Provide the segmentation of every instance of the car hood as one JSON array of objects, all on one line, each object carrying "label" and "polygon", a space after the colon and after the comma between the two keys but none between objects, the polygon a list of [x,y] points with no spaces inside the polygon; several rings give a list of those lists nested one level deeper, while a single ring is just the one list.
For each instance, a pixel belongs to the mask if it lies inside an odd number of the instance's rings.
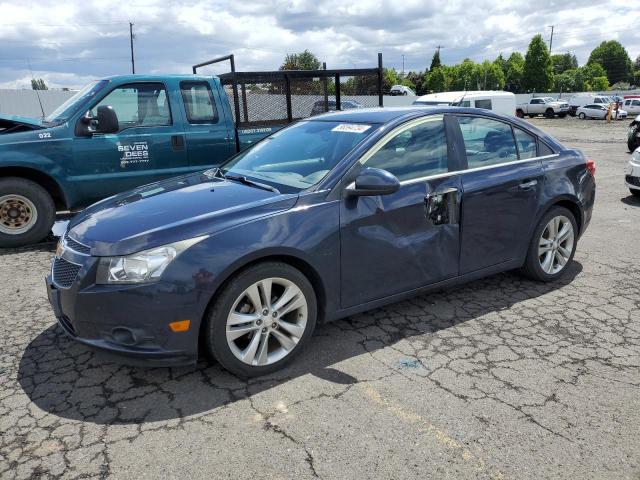
[{"label": "car hood", "polygon": [[0,114],[0,129],[6,130],[11,129],[15,127],[22,127],[30,129],[37,129],[44,128],[41,120],[33,118],[17,116],[13,115],[4,115]]},{"label": "car hood", "polygon": [[98,256],[126,255],[158,246],[204,235],[210,235],[233,226],[270,214],[288,209],[294,206],[298,198],[297,194],[280,194],[199,173],[171,179],[144,186],[106,199],[90,207],[73,219],[68,228],[68,235],[73,239],[91,248],[91,255]]}]

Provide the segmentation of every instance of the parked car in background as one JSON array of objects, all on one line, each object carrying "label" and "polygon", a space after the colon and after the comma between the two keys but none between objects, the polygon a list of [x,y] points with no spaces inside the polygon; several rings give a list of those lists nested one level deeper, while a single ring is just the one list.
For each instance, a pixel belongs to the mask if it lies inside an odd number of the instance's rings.
[{"label": "parked car in background", "polygon": [[558,280],[570,267],[580,237],[590,222],[595,195],[594,164],[578,151],[563,146],[549,135],[516,118],[470,108],[407,108],[348,110],[305,119],[275,133],[216,168],[159,182],[105,199],[75,217],[60,242],[47,283],[49,299],[61,327],[78,342],[136,363],[151,365],[180,365],[196,363],[199,345],[229,371],[247,377],[267,374],[284,366],[310,342],[316,323],[341,318],[421,293],[517,268],[532,279],[545,282]]},{"label": "parked car in background", "polygon": [[392,86],[389,93],[393,96],[404,95],[410,95],[414,96],[416,95],[414,91],[408,87],[403,85],[395,85],[393,86]]},{"label": "parked car in background", "polygon": [[534,97],[527,102],[518,104],[516,107],[516,114],[519,118],[523,118],[525,115],[532,118],[538,115],[543,115],[548,118],[552,118],[556,116],[563,118],[569,113],[570,109],[569,104],[566,102],[556,100],[551,97]]},{"label": "parked car in background", "polygon": [[622,107],[627,111],[629,115],[640,115],[640,96],[636,96],[638,97],[633,97],[629,98],[625,97],[622,103]]},{"label": "parked car in background", "polygon": [[579,107],[591,104],[595,104],[608,106],[609,104],[613,103],[612,97],[601,95],[579,94],[573,96],[569,98],[568,102],[570,106],[570,113],[573,117],[577,115],[577,110]]},{"label": "parked car in background", "polygon": [[[317,115],[329,111],[336,111],[336,100],[328,100],[325,104],[325,100],[320,100],[315,102],[312,108],[310,115],[311,116]],[[341,100],[341,110],[357,109],[365,107],[360,103],[353,100]]]},{"label": "parked car in background", "polygon": [[[589,105],[582,106],[577,109],[577,116],[581,119],[605,119],[609,111],[609,105],[597,104],[587,104]],[[612,119],[622,120],[627,118],[627,111],[620,109],[617,110],[617,118],[616,113],[613,109],[611,111]]]},{"label": "parked car in background", "polygon": [[637,197],[640,197],[640,146],[634,150],[625,169],[625,184],[629,189],[631,194]]},{"label": "parked car in background", "polygon": [[632,152],[640,147],[640,115],[638,115],[630,124],[629,126],[627,140],[627,145],[630,152]]},{"label": "parked car in background", "polygon": [[468,108],[480,108],[493,111],[500,114],[507,115],[514,115],[516,103],[514,94],[510,92],[498,91],[452,91],[425,95],[421,96],[412,103],[416,106],[454,106]]}]

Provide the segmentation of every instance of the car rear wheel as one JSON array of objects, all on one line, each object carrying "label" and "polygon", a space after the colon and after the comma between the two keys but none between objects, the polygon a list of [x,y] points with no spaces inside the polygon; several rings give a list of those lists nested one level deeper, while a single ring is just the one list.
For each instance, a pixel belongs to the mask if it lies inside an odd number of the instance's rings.
[{"label": "car rear wheel", "polygon": [[205,328],[205,342],[209,352],[224,368],[241,377],[253,377],[268,374],[281,368],[293,359],[310,339],[315,328],[317,313],[316,295],[310,282],[300,271],[287,264],[278,262],[266,262],[250,267],[236,275],[225,287],[210,311]]},{"label": "car rear wheel", "polygon": [[582,112],[578,114],[578,117],[583,120],[587,118],[586,117],[585,113]]},{"label": "car rear wheel", "polygon": [[578,232],[576,220],[571,211],[563,207],[556,206],[547,212],[538,223],[530,243],[526,259],[521,271],[527,276],[535,280],[546,282],[555,280],[561,276],[573,259],[577,243]]},{"label": "car rear wheel", "polygon": [[16,247],[35,243],[41,240],[49,233],[55,219],[55,206],[52,198],[41,186],[36,183],[26,179],[12,177],[0,179],[0,247]]}]

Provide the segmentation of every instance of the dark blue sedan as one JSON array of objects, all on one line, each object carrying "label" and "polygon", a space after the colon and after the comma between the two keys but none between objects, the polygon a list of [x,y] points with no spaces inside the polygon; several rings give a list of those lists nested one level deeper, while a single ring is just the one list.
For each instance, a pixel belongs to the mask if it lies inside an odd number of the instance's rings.
[{"label": "dark blue sedan", "polygon": [[61,327],[79,342],[139,365],[181,365],[196,362],[201,347],[233,373],[243,376],[261,375],[281,368],[311,341],[316,322],[334,320],[420,293],[515,268],[537,281],[553,281],[562,275],[572,261],[578,240],[590,221],[595,194],[594,165],[578,151],[565,148],[553,138],[522,121],[480,110],[447,107],[358,110],[330,113],[299,122],[268,137],[218,168],[141,187],[95,204],[73,220],[58,247],[47,282],[50,300]]}]

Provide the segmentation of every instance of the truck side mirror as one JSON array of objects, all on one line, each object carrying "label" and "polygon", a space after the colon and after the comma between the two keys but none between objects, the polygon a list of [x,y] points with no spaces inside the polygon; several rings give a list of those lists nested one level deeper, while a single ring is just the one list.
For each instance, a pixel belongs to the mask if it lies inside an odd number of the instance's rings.
[{"label": "truck side mirror", "polygon": [[116,112],[114,111],[113,107],[106,105],[97,107],[97,113],[96,118],[97,122],[96,129],[96,133],[116,133],[119,129],[119,123]]}]

